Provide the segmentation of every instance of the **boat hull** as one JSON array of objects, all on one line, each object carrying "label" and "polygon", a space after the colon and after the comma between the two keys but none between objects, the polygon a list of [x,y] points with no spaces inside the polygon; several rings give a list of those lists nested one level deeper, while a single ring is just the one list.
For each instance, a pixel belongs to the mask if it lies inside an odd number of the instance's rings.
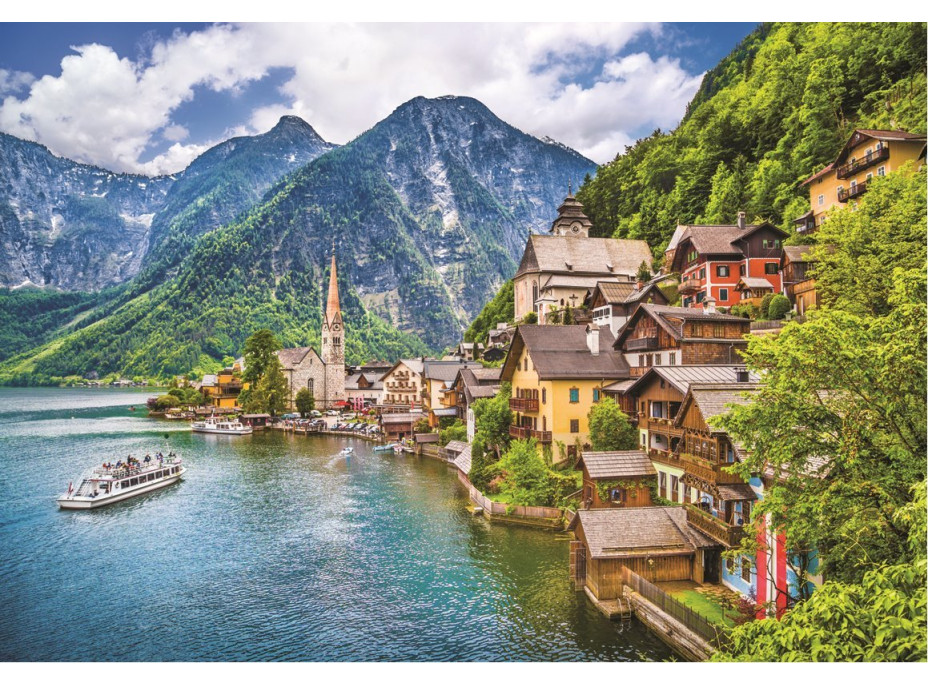
[{"label": "boat hull", "polygon": [[254,428],[250,427],[240,430],[222,430],[211,428],[193,427],[192,432],[226,435],[248,435],[252,433]]},{"label": "boat hull", "polygon": [[179,473],[151,482],[104,497],[92,498],[61,497],[56,501],[61,509],[95,509],[154,491],[171,485],[181,480],[187,468],[182,468]]}]

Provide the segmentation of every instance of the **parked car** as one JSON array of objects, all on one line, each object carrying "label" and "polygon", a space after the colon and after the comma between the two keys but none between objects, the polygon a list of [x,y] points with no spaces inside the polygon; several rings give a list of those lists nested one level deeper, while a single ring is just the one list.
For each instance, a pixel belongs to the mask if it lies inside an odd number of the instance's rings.
[{"label": "parked car", "polygon": [[326,417],[327,416],[337,416],[340,414],[335,410],[329,410],[325,412]]},{"label": "parked car", "polygon": [[312,410],[310,413],[310,417],[314,418],[318,418],[322,416],[321,412],[317,410]]}]

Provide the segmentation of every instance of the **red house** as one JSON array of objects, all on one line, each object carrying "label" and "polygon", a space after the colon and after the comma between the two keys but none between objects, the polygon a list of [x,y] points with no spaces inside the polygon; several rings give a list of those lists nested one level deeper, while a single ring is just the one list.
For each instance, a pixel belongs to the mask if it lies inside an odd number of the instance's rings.
[{"label": "red house", "polygon": [[782,241],[790,234],[768,223],[748,226],[745,222],[745,214],[741,211],[736,225],[679,225],[665,253],[667,269],[682,274],[679,290],[683,306],[701,308],[704,301],[711,296],[718,306],[729,307],[741,303],[735,287],[742,277],[766,279],[776,293],[782,292],[779,264],[783,252]]}]

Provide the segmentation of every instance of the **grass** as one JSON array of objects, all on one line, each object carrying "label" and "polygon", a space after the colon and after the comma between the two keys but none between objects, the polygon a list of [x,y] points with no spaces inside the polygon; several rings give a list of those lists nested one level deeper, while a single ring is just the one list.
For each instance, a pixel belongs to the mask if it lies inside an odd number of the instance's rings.
[{"label": "grass", "polygon": [[678,600],[703,616],[711,622],[729,627],[735,627],[734,617],[734,613],[731,609],[727,611],[713,599],[695,590],[672,591],[671,595]]}]

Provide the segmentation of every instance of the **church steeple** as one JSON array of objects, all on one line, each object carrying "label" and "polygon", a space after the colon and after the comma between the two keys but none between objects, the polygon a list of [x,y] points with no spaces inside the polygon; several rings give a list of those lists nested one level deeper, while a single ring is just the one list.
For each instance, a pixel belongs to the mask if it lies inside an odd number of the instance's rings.
[{"label": "church steeple", "polygon": [[335,256],[333,248],[328,293],[325,308],[323,312],[322,332],[322,361],[328,365],[344,364],[344,329],[339,299]]},{"label": "church steeple", "polygon": [[568,188],[568,194],[559,208],[557,218],[553,221],[550,231],[550,235],[588,237],[593,222],[584,214],[582,204],[571,193],[571,186],[569,181]]},{"label": "church steeple", "polygon": [[331,262],[330,278],[325,315],[327,322],[331,325],[336,316],[341,323],[341,315],[338,291],[337,282],[337,276],[335,256],[333,251]]}]

